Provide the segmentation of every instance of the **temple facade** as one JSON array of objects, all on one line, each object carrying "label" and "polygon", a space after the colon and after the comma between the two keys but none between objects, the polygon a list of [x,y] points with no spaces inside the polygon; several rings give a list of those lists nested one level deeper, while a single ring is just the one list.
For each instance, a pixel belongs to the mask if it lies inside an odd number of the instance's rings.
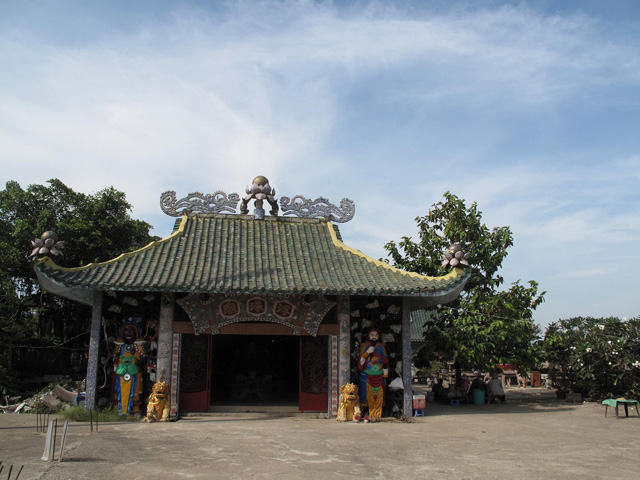
[{"label": "temple facade", "polygon": [[[376,330],[385,353],[385,380],[376,384],[375,391],[384,393],[384,415],[412,415],[410,312],[455,300],[469,276],[462,268],[454,268],[444,277],[429,277],[397,269],[344,245],[337,224],[350,220],[356,211],[352,201],[344,198],[338,207],[321,198],[312,201],[300,196],[280,198],[279,205],[266,177],[256,177],[244,196],[219,192],[209,195],[194,193],[178,201],[173,191],[161,195],[161,209],[178,219],[170,236],[108,261],[76,268],[60,268],[49,255],[36,258],[35,269],[44,290],[92,306],[92,322],[85,406],[89,408],[107,400],[119,404],[123,414],[144,411],[144,400],[153,383],[162,379],[170,385],[172,418],[189,411],[289,411],[337,413],[340,386],[349,383],[359,384],[362,350],[371,330]],[[389,384],[399,377],[404,390],[387,391]],[[263,206],[265,201],[272,207],[268,215]],[[249,203],[253,201],[256,209],[249,215]]]}]

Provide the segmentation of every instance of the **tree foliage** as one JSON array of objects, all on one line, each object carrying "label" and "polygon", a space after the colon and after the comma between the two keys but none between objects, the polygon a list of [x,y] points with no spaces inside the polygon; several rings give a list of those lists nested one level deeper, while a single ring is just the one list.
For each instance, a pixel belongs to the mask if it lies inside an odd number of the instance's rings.
[{"label": "tree foliage", "polygon": [[615,317],[603,318],[577,317],[556,322],[549,325],[545,333],[544,346],[547,359],[550,363],[550,377],[555,387],[580,393],[585,397],[596,399],[626,395],[637,396],[640,392],[640,317],[624,320]]},{"label": "tree foliage", "polygon": [[544,292],[539,292],[536,281],[529,281],[524,285],[516,281],[506,290],[499,290],[505,279],[498,273],[514,240],[508,226],[490,229],[482,221],[482,215],[475,202],[468,208],[464,200],[447,191],[443,200],[433,205],[426,216],[416,218],[419,234],[418,242],[404,236],[397,244],[391,240],[385,247],[396,267],[426,275],[439,276],[448,273],[441,261],[443,252],[452,244],[458,244],[470,255],[471,275],[459,298],[438,311],[425,326],[425,345],[418,353],[416,359],[417,366],[428,366],[432,361],[455,362],[459,368],[488,369],[500,364],[514,363],[524,370],[530,369],[538,360],[536,341],[540,333],[539,328],[533,321],[533,311],[544,299]]},{"label": "tree foliage", "polygon": [[[36,278],[30,253],[32,249],[31,242],[47,230],[54,230],[65,243],[62,256],[54,259],[61,266],[76,267],[113,258],[123,252],[142,247],[155,238],[149,235],[150,225],[143,221],[132,219],[129,214],[131,207],[124,194],[110,187],[91,195],[75,192],[56,178],[43,185],[31,185],[25,190],[16,181],[9,181],[0,193],[0,271],[2,275],[0,289],[0,363],[10,370],[38,370],[41,374],[48,367],[67,369],[77,365],[82,369],[82,362],[77,360],[77,353],[86,350],[91,312],[89,307],[43,292]],[[62,343],[63,347],[56,349],[49,348]]]}]

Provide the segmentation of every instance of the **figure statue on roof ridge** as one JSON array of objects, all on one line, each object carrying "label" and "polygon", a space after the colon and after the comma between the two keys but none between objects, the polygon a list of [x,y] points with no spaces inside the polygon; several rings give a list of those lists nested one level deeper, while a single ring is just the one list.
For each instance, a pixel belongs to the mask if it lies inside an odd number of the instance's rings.
[{"label": "figure statue on roof ridge", "polygon": [[255,200],[255,215],[256,219],[263,219],[265,214],[263,207],[263,203],[265,199],[272,207],[270,214],[274,216],[278,215],[279,209],[275,197],[276,191],[270,186],[268,178],[262,176],[258,176],[253,179],[252,185],[246,187],[246,191],[247,195],[243,198],[240,210],[242,214],[249,214],[248,204],[252,199]]}]

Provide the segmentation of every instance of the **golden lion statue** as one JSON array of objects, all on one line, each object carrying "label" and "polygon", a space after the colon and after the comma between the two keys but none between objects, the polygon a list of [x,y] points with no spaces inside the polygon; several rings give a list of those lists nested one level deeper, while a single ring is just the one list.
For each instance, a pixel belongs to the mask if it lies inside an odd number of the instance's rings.
[{"label": "golden lion statue", "polygon": [[170,406],[170,387],[164,380],[159,382],[155,383],[152,389],[152,393],[150,394],[147,409],[147,414],[144,420],[146,422],[154,422],[156,421],[165,422],[169,420]]},{"label": "golden lion statue", "polygon": [[346,421],[352,421],[357,422],[360,420],[361,412],[358,392],[358,388],[354,383],[349,383],[342,386],[337,417],[337,421],[345,422]]}]

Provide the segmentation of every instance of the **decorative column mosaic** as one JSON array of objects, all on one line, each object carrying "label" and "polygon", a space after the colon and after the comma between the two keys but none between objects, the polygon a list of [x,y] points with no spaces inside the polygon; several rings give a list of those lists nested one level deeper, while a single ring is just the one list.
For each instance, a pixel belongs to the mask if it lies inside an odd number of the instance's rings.
[{"label": "decorative column mosaic", "polygon": [[411,333],[411,320],[409,300],[404,296],[402,306],[402,341],[404,346],[402,357],[402,377],[404,388],[404,406],[403,410],[405,420],[412,416],[413,403],[412,386],[412,375],[411,366],[412,362]]},{"label": "decorative column mosaic", "polygon": [[171,386],[171,369],[172,347],[173,338],[172,337],[172,324],[174,316],[174,294],[170,292],[162,293],[160,305],[159,324],[157,363],[157,381],[167,381]]},{"label": "decorative column mosaic", "polygon": [[338,384],[338,337],[333,335],[329,337],[329,344],[330,354],[329,359],[330,363],[329,367],[330,375],[330,407],[329,411],[331,416],[336,416],[338,408],[339,382]]},{"label": "decorative column mosaic", "polygon": [[97,382],[97,378],[99,358],[99,352],[101,332],[102,304],[102,291],[94,291],[93,305],[90,336],[89,354],[86,381],[86,386],[85,409],[91,409],[95,408],[96,402]]},{"label": "decorative column mosaic", "polygon": [[348,296],[338,296],[337,321],[339,325],[339,341],[338,345],[339,351],[338,364],[338,385],[339,387],[351,381],[350,376],[351,343],[350,328],[350,309]]},{"label": "decorative column mosaic", "polygon": [[177,418],[179,410],[179,389],[180,387],[179,382],[180,362],[181,340],[181,334],[174,332],[172,342],[171,378],[171,393],[170,416],[173,419]]}]

